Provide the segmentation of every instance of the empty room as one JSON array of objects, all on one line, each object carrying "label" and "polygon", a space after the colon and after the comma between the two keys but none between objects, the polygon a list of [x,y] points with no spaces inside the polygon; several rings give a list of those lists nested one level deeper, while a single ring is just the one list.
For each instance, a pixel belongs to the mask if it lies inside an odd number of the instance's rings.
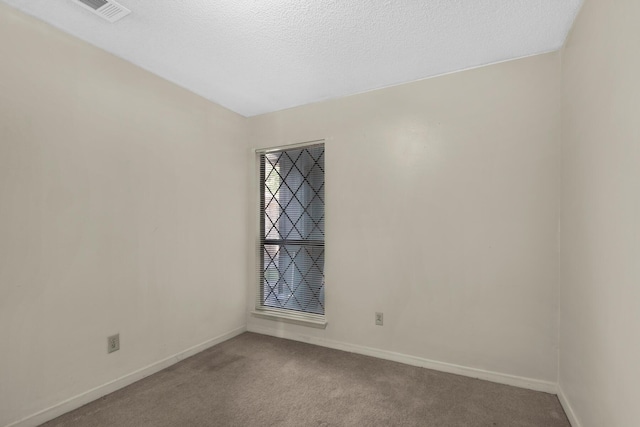
[{"label": "empty room", "polygon": [[0,427],[337,426],[512,427],[640,427],[640,1],[631,0],[286,1],[0,0]]}]

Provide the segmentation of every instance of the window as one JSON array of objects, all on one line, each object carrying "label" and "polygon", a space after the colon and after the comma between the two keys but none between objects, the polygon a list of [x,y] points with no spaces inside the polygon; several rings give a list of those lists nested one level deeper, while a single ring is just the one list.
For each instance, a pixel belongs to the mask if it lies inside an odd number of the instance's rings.
[{"label": "window", "polygon": [[324,285],[324,238],[325,234],[324,215],[324,143],[259,152],[260,172],[260,270],[257,309],[309,319],[323,319],[325,310]]}]

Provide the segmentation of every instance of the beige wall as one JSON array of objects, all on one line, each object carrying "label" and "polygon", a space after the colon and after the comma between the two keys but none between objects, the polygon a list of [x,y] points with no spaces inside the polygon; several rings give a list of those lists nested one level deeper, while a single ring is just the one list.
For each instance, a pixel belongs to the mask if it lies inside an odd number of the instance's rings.
[{"label": "beige wall", "polygon": [[[247,277],[245,273],[247,246],[245,193],[248,164],[244,164],[246,120],[121,60],[0,4],[0,283],[0,422],[2,426],[245,325]],[[106,336],[121,333],[121,351],[106,355]]]},{"label": "beige wall", "polygon": [[[640,328],[640,187],[640,121],[640,59],[632,41],[639,39],[640,3],[630,0],[603,2],[587,0],[562,54],[548,54],[247,119],[241,117],[0,4],[0,242],[0,425],[5,425],[245,325],[252,330],[321,343],[343,343],[554,384],[557,377],[558,269],[560,273],[560,384],[563,397],[582,426],[640,426],[639,392]],[[255,230],[253,158],[246,145],[256,148],[319,139],[327,139],[327,330],[319,330],[246,316],[247,301],[253,306],[254,277],[247,260]],[[106,355],[106,335],[121,332],[122,350]],[[374,311],[385,313],[385,326],[374,327]],[[561,222],[561,256],[557,257],[559,215]]]},{"label": "beige wall", "polygon": [[560,386],[582,427],[640,427],[640,285],[640,57],[638,48],[640,37],[640,3],[636,0],[601,1],[587,0],[563,51],[563,110],[561,256]]},{"label": "beige wall", "polygon": [[[329,326],[323,331],[249,316],[248,329],[315,342],[347,343],[479,369],[555,383],[557,371],[557,228],[559,196],[560,66],[559,54],[547,54],[363,94],[250,118],[249,141],[256,148],[326,138],[326,245],[326,311]],[[384,311],[384,327],[374,326],[375,311]]]}]

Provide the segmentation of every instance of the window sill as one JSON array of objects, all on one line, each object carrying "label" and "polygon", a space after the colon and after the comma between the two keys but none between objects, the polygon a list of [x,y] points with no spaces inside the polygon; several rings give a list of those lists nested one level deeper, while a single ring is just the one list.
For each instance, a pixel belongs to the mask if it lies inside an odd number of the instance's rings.
[{"label": "window sill", "polygon": [[325,329],[328,323],[324,320],[324,316],[318,315],[292,314],[277,310],[266,310],[257,309],[251,312],[251,314],[256,317],[282,322],[289,323],[321,329]]}]

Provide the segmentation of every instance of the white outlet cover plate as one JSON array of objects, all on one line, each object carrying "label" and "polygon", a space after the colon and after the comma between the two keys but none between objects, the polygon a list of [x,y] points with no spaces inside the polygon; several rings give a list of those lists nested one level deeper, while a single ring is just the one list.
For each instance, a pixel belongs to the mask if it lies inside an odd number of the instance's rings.
[{"label": "white outlet cover plate", "polygon": [[383,326],[383,313],[379,312],[376,312],[375,315],[375,321],[376,325]]},{"label": "white outlet cover plate", "polygon": [[119,334],[114,335],[110,336],[107,339],[107,349],[108,353],[111,353],[119,350],[120,348],[120,341]]}]

